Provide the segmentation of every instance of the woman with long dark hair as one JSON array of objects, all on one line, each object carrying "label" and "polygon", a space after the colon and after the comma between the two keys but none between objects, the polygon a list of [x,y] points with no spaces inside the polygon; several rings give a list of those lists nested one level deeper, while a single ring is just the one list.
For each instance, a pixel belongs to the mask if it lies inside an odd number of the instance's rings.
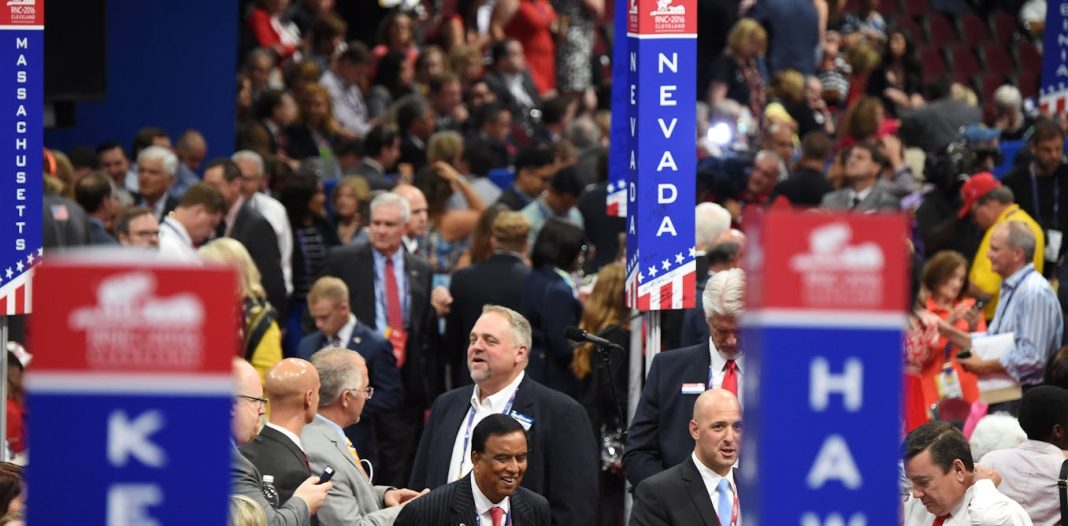
[{"label": "woman with long dark hair", "polygon": [[913,45],[904,32],[899,29],[889,32],[889,38],[883,53],[881,64],[868,78],[867,94],[881,98],[889,116],[896,117],[902,110],[922,105],[922,71],[920,63],[916,57]]}]

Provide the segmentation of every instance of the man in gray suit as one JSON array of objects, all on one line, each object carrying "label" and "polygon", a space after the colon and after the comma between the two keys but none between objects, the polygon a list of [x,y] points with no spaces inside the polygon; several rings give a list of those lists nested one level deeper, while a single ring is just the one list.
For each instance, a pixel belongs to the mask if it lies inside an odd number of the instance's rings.
[{"label": "man in gray suit", "polygon": [[821,203],[822,208],[837,210],[846,210],[867,213],[883,211],[900,211],[899,199],[892,194],[884,185],[878,184],[881,174],[888,165],[888,161],[878,150],[874,142],[862,142],[856,144],[846,153],[844,174],[845,186],[824,196]]},{"label": "man in gray suit", "polygon": [[236,389],[232,409],[232,436],[234,443],[231,476],[234,493],[246,496],[257,502],[266,512],[270,526],[307,526],[311,524],[311,516],[321,507],[328,492],[334,485],[330,482],[318,485],[318,476],[314,475],[305,480],[295,491],[292,497],[276,508],[272,507],[263,495],[261,484],[262,477],[258,469],[238,451],[237,446],[247,444],[257,435],[259,419],[264,415],[266,404],[259,374],[247,361],[234,357],[233,368]]},{"label": "man in gray suit", "polygon": [[357,526],[377,526],[392,525],[404,503],[422,494],[409,489],[398,489],[385,486],[373,486],[345,435],[343,429],[358,422],[366,401],[374,392],[368,386],[368,373],[365,361],[358,353],[339,348],[328,348],[313,354],[310,360],[320,375],[319,411],[313,421],[304,427],[301,436],[312,470],[317,473],[330,465],[336,472],[332,480],[334,486],[317,516],[321,524]]}]

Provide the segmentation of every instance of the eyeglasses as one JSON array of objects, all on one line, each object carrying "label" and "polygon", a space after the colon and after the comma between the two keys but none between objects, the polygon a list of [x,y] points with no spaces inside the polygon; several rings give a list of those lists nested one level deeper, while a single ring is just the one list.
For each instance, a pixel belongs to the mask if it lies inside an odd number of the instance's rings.
[{"label": "eyeglasses", "polygon": [[255,404],[258,410],[265,410],[268,400],[264,398],[260,398],[247,395],[236,395],[237,399],[238,398],[244,399]]},{"label": "eyeglasses", "polygon": [[132,231],[130,234],[135,237],[142,238],[152,238],[159,237],[161,231],[157,229],[155,230],[144,230]]},{"label": "eyeglasses", "polygon": [[360,391],[364,392],[368,400],[372,398],[374,393],[374,388],[370,386],[362,389],[356,388],[349,388],[344,391],[353,391],[360,392]]}]

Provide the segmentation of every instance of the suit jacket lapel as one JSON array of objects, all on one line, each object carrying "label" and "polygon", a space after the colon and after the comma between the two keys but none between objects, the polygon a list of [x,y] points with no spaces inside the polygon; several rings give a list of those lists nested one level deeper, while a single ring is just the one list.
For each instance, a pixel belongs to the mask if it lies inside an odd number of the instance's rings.
[{"label": "suit jacket lapel", "polygon": [[362,467],[357,465],[347,445],[329,425],[322,422],[314,422],[308,426],[312,426],[316,431],[320,433],[323,438],[333,443],[339,454],[343,457],[352,465],[358,469],[356,470],[362,472]]},{"label": "suit jacket lapel", "polygon": [[[709,368],[711,361],[711,353],[712,351],[710,342],[704,346],[704,351],[700,353],[696,353],[691,362],[692,366],[687,368],[684,374],[684,381],[687,383],[700,383],[707,386]],[[681,387],[674,387],[674,389],[680,389]]]},{"label": "suit jacket lapel", "polygon": [[452,455],[456,434],[461,431],[461,426],[465,425],[465,418],[470,409],[470,400],[473,393],[473,384],[463,387],[464,399],[465,404],[451,404],[446,415],[442,419],[441,430],[452,430],[452,432],[444,431],[436,434],[432,452],[433,457],[445,460],[437,462],[434,471],[429,474],[430,481],[440,481],[445,484],[453,482],[447,478],[452,460]]},{"label": "suit jacket lapel", "polygon": [[[376,324],[375,310],[376,302],[374,263],[372,252],[373,248],[368,244],[361,249],[357,251],[353,267],[355,278],[349,286],[355,285],[368,288],[363,292],[365,300],[357,302],[351,306],[356,317],[367,326],[377,329]],[[349,295],[352,296],[352,290]]]},{"label": "suit jacket lapel", "polygon": [[470,478],[470,474],[455,483],[453,496],[452,497],[451,508],[461,519],[473,524],[476,523],[477,518]]},{"label": "suit jacket lapel", "polygon": [[308,466],[306,455],[291,439],[274,429],[270,427],[265,426],[261,432],[261,434],[265,439],[272,440],[281,444],[295,456],[302,465]]},{"label": "suit jacket lapel", "polygon": [[688,456],[686,460],[683,462],[681,472],[684,486],[691,499],[699,515],[707,526],[720,526],[719,522],[708,491],[692,458]]},{"label": "suit jacket lapel", "polygon": [[511,495],[510,500],[511,513],[513,514],[513,522],[517,522],[522,525],[527,524],[533,524],[534,520],[531,503],[526,497],[521,488],[517,488],[517,490]]},{"label": "suit jacket lapel", "polygon": [[408,288],[410,293],[408,305],[409,310],[408,315],[412,330],[418,330],[422,327],[421,310],[416,307],[428,303],[429,292],[423,285],[426,279],[425,273],[414,264],[415,257],[405,250],[404,255],[405,269],[407,273]]}]

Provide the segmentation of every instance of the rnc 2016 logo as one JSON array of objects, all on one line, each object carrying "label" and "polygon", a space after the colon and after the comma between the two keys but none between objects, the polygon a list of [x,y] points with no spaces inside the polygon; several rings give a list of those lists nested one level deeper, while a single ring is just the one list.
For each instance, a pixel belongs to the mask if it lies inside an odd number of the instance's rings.
[{"label": "rnc 2016 logo", "polygon": [[9,10],[11,23],[15,23],[32,24],[36,22],[37,18],[37,13],[36,0],[9,0],[5,3]]}]

